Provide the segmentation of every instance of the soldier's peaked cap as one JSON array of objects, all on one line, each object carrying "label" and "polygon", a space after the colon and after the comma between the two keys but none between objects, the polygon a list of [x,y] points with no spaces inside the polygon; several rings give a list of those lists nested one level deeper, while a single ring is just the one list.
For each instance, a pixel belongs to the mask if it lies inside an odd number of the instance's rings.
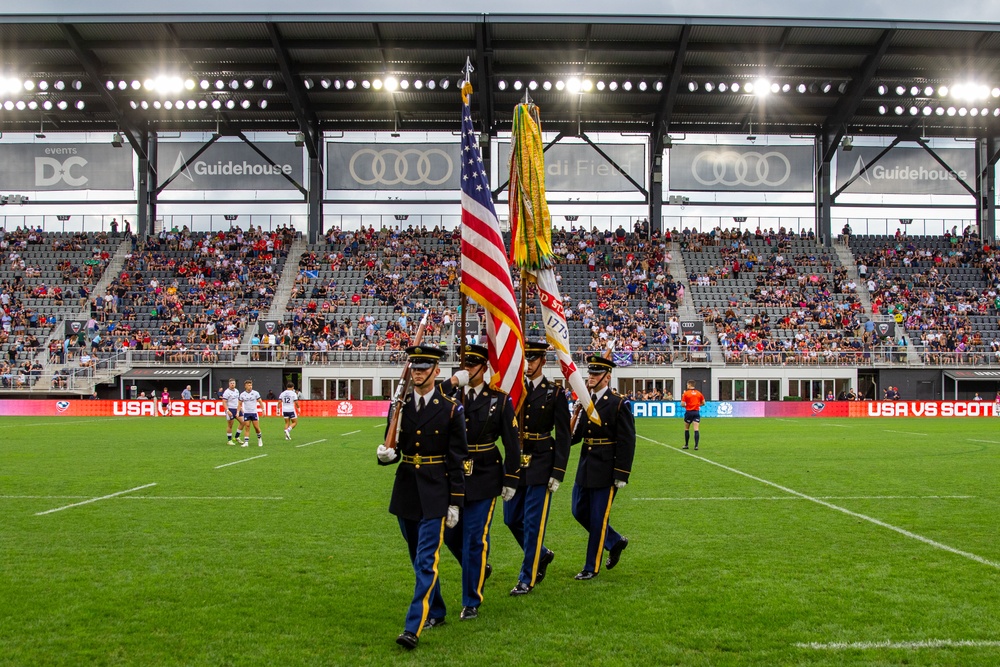
[{"label": "soldier's peaked cap", "polygon": [[409,358],[411,369],[427,369],[431,368],[442,359],[446,354],[445,350],[432,346],[420,345],[406,348],[406,353]]},{"label": "soldier's peaked cap", "polygon": [[525,344],[525,353],[526,359],[531,360],[537,359],[545,356],[549,347],[547,341],[527,341]]},{"label": "soldier's peaked cap", "polygon": [[466,363],[481,364],[488,362],[488,349],[484,346],[473,344],[465,344],[464,349],[465,359]]},{"label": "soldier's peaked cap", "polygon": [[604,358],[603,356],[597,355],[588,357],[588,372],[593,373],[602,373],[610,371],[617,366],[612,360]]}]

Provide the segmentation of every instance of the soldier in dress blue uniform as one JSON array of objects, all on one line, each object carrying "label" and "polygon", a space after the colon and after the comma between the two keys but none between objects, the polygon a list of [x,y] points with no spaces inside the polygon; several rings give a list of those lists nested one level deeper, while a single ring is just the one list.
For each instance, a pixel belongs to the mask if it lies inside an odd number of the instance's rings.
[{"label": "soldier in dress blue uniform", "polygon": [[521,474],[517,492],[511,500],[504,503],[504,521],[524,552],[524,557],[517,584],[509,593],[514,596],[525,595],[544,579],[547,568],[556,555],[543,544],[551,497],[564,478],[570,450],[570,414],[565,391],[543,375],[548,345],[546,341],[528,341],[525,345],[527,392],[523,412],[524,431],[522,435]]},{"label": "soldier in dress blue uniform", "polygon": [[439,554],[446,528],[458,524],[460,508],[464,505],[465,479],[463,464],[468,456],[463,408],[461,403],[443,394],[435,381],[440,371],[438,364],[446,353],[437,347],[413,346],[406,349],[409,359],[413,389],[404,399],[401,409],[401,425],[396,449],[378,446],[377,457],[381,465],[398,464],[389,509],[397,518],[404,538],[407,542],[416,578],[414,594],[406,619],[404,632],[397,637],[397,643],[408,649],[415,648],[422,630],[443,623],[446,611],[438,577]]},{"label": "soldier in dress blue uniform", "polygon": [[606,566],[610,570],[618,564],[622,551],[628,546],[628,540],[613,529],[609,523],[610,508],[616,492],[628,483],[635,450],[635,425],[629,402],[609,388],[611,372],[615,365],[612,361],[600,356],[591,356],[588,360],[588,386],[602,423],[598,426],[581,413],[573,435],[573,445],[582,441],[579,464],[572,499],[573,516],[589,533],[588,549],[584,568],[575,578],[579,580],[590,580],[599,574],[603,549],[610,551]]},{"label": "soldier in dress blue uniform", "polygon": [[[461,371],[449,382],[443,383],[444,390],[453,392],[463,402],[469,455],[465,470],[465,503],[459,525],[445,532],[445,542],[462,565],[463,581],[463,607],[460,618],[466,620],[477,618],[483,598],[483,588],[487,575],[491,524],[498,495],[509,501],[516,491],[520,462],[520,446],[517,421],[511,400],[507,394],[486,384],[484,376],[488,370],[488,350],[484,346],[467,344],[465,348],[464,370],[468,377],[464,392],[460,389],[466,379]],[[496,442],[499,438],[505,448],[502,458]]]}]

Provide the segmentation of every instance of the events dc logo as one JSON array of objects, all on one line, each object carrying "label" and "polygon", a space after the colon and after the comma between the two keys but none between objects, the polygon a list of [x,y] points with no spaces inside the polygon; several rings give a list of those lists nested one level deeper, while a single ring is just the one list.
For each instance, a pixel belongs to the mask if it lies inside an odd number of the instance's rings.
[{"label": "events dc logo", "polygon": [[732,416],[734,412],[734,408],[732,404],[727,402],[723,402],[718,405],[717,412],[718,416]]},{"label": "events dc logo", "polygon": [[337,408],[337,412],[339,416],[350,416],[353,412],[353,404],[349,402],[340,402]]},{"label": "events dc logo", "polygon": [[88,164],[87,160],[79,156],[74,156],[63,161],[48,157],[35,157],[35,186],[55,186],[61,181],[72,187],[81,187],[89,181],[88,177],[81,175],[74,175],[74,169],[84,167]]}]

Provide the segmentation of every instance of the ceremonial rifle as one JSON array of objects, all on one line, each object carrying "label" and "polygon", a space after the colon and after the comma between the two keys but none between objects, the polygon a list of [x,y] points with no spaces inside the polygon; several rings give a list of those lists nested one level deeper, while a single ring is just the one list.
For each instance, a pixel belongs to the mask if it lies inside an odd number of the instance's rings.
[{"label": "ceremonial rifle", "polygon": [[[411,365],[408,358],[402,371],[401,377],[391,403],[390,410],[391,417],[384,444],[387,449],[392,449],[396,447],[401,427],[401,413],[403,404],[411,383]],[[420,345],[428,322],[429,310],[425,310],[419,326],[413,340],[413,345]]]}]

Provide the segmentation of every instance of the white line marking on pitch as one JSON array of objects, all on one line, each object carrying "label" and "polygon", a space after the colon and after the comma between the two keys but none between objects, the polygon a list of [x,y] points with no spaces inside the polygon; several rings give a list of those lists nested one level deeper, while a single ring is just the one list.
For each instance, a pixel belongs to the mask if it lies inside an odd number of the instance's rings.
[{"label": "white line marking on pitch", "polygon": [[926,433],[912,432],[892,430],[884,429],[884,432],[892,433],[910,435],[925,436],[929,435]]},{"label": "white line marking on pitch", "polygon": [[249,461],[256,459],[262,458],[267,456],[267,454],[263,454],[256,456],[245,459],[232,462],[220,465],[214,468],[217,469]]},{"label": "white line marking on pitch", "polygon": [[342,436],[346,436],[356,434],[361,432],[361,430],[356,430],[354,431],[342,434]]},{"label": "white line marking on pitch", "polygon": [[826,425],[842,428],[852,428],[851,426],[838,424],[830,423]]},{"label": "white line marking on pitch", "polygon": [[156,486],[156,483],[151,483],[145,485],[107,495],[101,497],[93,498],[80,502],[36,513],[36,516],[46,515],[63,510],[99,501],[108,499],[125,494],[155,486]]},{"label": "white line marking on pitch", "polygon": [[794,645],[799,648],[819,650],[857,650],[880,649],[912,649],[966,647],[1000,647],[1000,641],[986,640],[956,640],[944,639],[942,640],[925,640],[906,642],[893,642],[889,641],[881,642],[829,643],[798,643]]},{"label": "white line marking on pitch", "polygon": [[972,439],[968,439],[969,441],[974,442],[987,443],[996,444],[1000,444],[1000,441],[992,440]]},{"label": "white line marking on pitch", "polygon": [[295,448],[299,448],[307,446],[314,444],[318,444],[319,443],[324,442],[328,439],[322,439],[310,442],[295,446],[297,447]]},{"label": "white line marking on pitch", "polygon": [[[632,499],[638,501],[755,501],[759,500],[776,501],[794,500],[795,501],[806,500],[806,498],[791,496],[778,496],[764,497],[645,497]],[[830,500],[868,500],[901,499],[972,499],[976,496],[963,495],[949,496],[932,495],[926,496],[880,495],[882,496],[816,496],[817,499]]]},{"label": "white line marking on pitch", "polygon": [[796,420],[780,418],[775,418],[776,421],[789,422],[795,422]]},{"label": "white line marking on pitch", "polygon": [[639,437],[648,441],[753,480],[853,517],[861,519],[934,547],[966,558],[993,568],[1000,570],[1000,563],[986,559],[975,554],[957,549],[880,520],[839,506],[826,501],[794,490],[770,481],[680,449],[641,435]]}]

